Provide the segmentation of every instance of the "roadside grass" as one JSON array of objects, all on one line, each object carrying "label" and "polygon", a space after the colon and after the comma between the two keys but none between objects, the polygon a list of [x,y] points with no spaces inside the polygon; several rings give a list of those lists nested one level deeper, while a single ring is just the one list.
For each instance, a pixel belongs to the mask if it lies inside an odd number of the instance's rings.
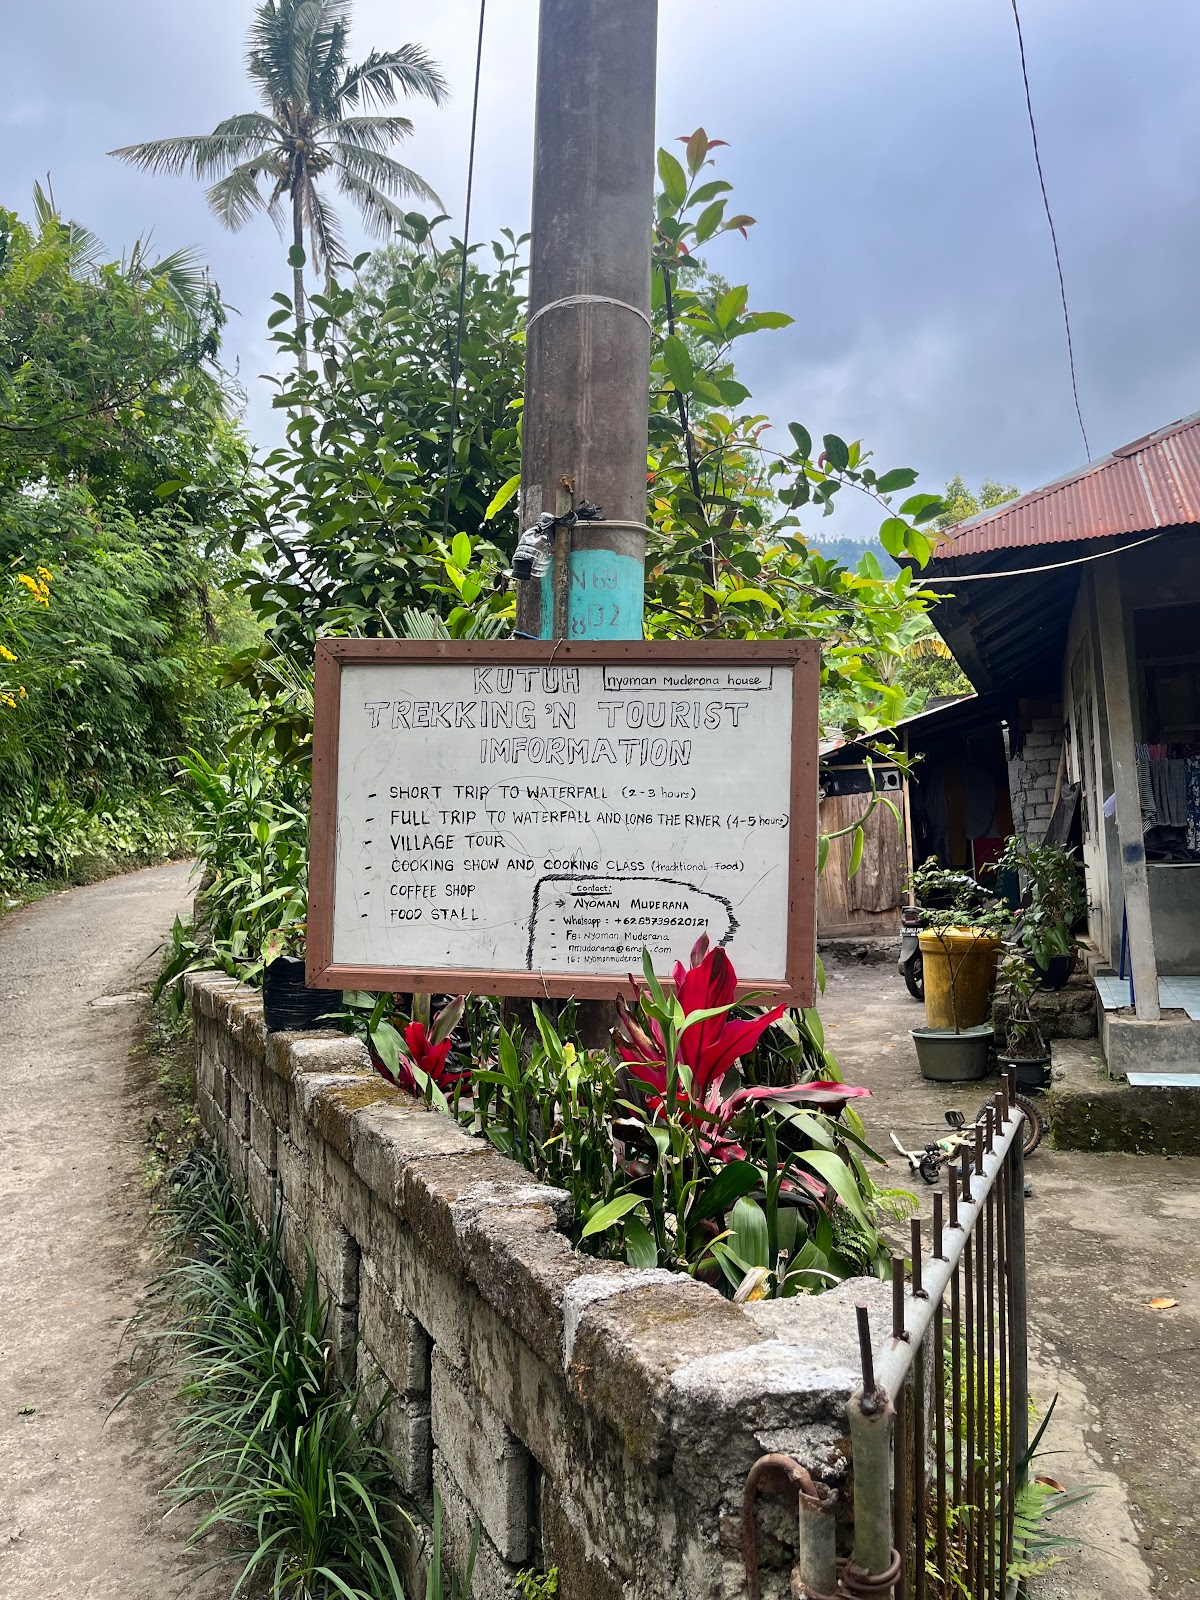
[{"label": "roadside grass", "polygon": [[193,1544],[219,1534],[217,1564],[240,1569],[231,1593],[263,1593],[298,1600],[406,1600],[393,1551],[415,1524],[399,1502],[388,1456],[375,1441],[379,1422],[393,1396],[369,1405],[362,1390],[341,1378],[326,1330],[329,1309],[310,1256],[303,1286],[291,1283],[283,1258],[279,1225],[262,1236],[219,1158],[197,1147],[167,1176],[158,1205],[168,1263],[151,1285],[133,1356],[138,1375],[125,1398],[153,1385],[166,1385],[178,1402],[167,1430],[181,1464],[162,1492],[175,1506],[190,1507],[198,1517],[190,1536]]},{"label": "roadside grass", "polygon": [[147,1148],[142,1167],[142,1186],[153,1200],[164,1191],[167,1174],[198,1146],[202,1137],[196,1106],[193,1040],[190,1011],[176,1007],[169,996],[163,995],[150,1003],[131,1054],[132,1065],[143,1074],[149,1108],[145,1131]]}]

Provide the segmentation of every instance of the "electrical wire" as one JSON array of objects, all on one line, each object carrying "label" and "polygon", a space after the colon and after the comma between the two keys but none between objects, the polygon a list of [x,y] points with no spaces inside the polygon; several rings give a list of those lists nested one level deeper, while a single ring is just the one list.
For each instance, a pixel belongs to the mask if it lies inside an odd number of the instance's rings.
[{"label": "electrical wire", "polygon": [[914,573],[914,580],[917,587],[928,588],[944,586],[955,587],[965,583],[1003,580],[1026,575],[1042,574],[1096,561],[1132,550],[1163,537],[1163,532],[1156,532],[1132,543],[1118,546],[1089,555],[1025,568],[983,573],[969,573],[953,576],[928,578]]},{"label": "electrical wire", "polygon": [[443,501],[443,538],[448,537],[458,397],[461,371],[461,360],[469,254],[469,240],[474,174],[486,8],[486,0],[480,0],[478,31],[469,146],[456,335],[452,371],[452,387]]},{"label": "electrical wire", "polygon": [[1052,243],[1059,284],[1074,404],[1087,458],[1090,462],[1092,458],[1079,398],[1071,325],[1064,277],[1056,231],[1043,172],[1027,67],[1024,40],[1017,0],[1011,0],[1011,7],[1016,28],[1024,90],[1035,161],[1042,198]]}]

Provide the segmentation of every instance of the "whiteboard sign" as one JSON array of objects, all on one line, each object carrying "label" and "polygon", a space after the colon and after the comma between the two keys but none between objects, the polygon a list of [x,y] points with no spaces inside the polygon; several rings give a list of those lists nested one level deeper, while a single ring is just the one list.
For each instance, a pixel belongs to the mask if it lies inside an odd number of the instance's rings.
[{"label": "whiteboard sign", "polygon": [[323,987],[592,997],[616,995],[649,950],[656,971],[666,976],[702,933],[727,949],[745,989],[764,989],[806,1005],[812,997],[816,852],[816,646],[794,641],[665,644],[323,640],[318,643],[308,981]]}]

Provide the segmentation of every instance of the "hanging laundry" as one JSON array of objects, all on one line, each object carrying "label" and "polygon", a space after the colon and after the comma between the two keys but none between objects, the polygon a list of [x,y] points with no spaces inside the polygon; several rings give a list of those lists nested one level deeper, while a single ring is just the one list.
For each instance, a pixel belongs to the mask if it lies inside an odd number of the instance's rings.
[{"label": "hanging laundry", "polygon": [[1185,761],[1176,759],[1152,759],[1148,765],[1156,815],[1159,824],[1174,827],[1186,827],[1189,821],[1188,798],[1188,775]]},{"label": "hanging laundry", "polygon": [[1186,757],[1185,765],[1187,778],[1187,845],[1190,850],[1200,852],[1200,756]]}]

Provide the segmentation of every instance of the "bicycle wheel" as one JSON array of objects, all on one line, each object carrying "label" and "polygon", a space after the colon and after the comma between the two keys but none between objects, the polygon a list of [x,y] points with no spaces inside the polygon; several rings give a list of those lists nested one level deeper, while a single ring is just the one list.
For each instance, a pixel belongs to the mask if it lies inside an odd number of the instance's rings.
[{"label": "bicycle wheel", "polygon": [[[1032,1154],[1039,1146],[1047,1128],[1045,1118],[1036,1101],[1026,1095],[1018,1093],[1015,1097],[1016,1103],[1025,1115],[1024,1127],[1023,1150],[1026,1157]],[[974,1120],[980,1123],[993,1103],[990,1098],[979,1109]]]},{"label": "bicycle wheel", "polygon": [[1038,1148],[1046,1131],[1046,1123],[1039,1105],[1029,1096],[1019,1094],[1015,1096],[1017,1104],[1025,1114],[1025,1121],[1023,1145],[1024,1154],[1027,1158]]}]

